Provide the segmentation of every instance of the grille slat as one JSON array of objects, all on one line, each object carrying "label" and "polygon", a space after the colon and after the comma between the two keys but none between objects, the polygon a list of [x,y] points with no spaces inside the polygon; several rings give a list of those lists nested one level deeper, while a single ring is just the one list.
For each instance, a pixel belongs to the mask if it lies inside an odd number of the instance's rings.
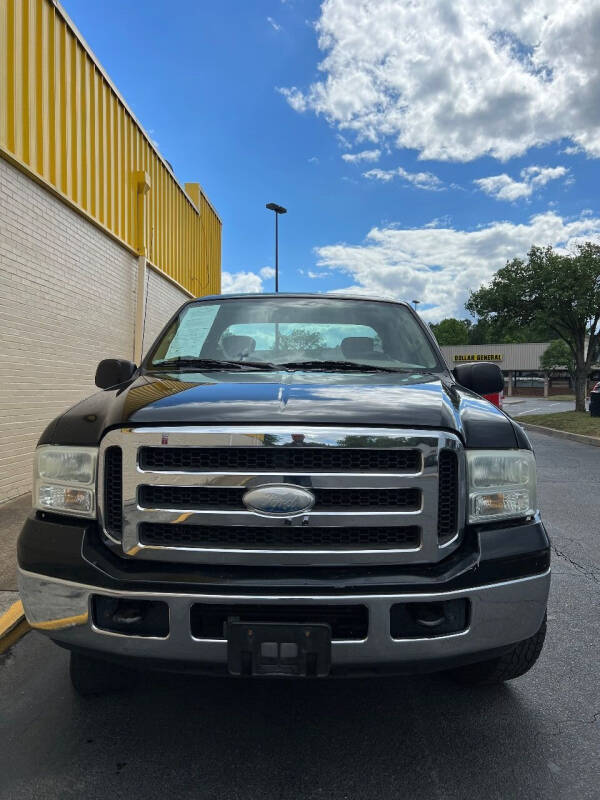
[{"label": "grille slat", "polygon": [[123,517],[122,507],[123,503],[122,468],[122,449],[118,446],[111,446],[106,449],[104,460],[104,506],[105,528],[114,538],[122,538]]},{"label": "grille slat", "polygon": [[276,549],[295,548],[346,548],[355,547],[367,549],[406,549],[418,547],[420,540],[420,530],[419,526],[393,527],[353,527],[269,526],[261,527],[194,525],[159,523],[143,523],[139,526],[140,540],[143,544],[164,546],[179,547],[253,548],[271,547]]},{"label": "grille slat", "polygon": [[439,485],[438,508],[438,538],[442,542],[451,538],[456,534],[458,522],[458,461],[456,452],[445,449],[440,451],[439,458]]},{"label": "grille slat", "polygon": [[208,472],[242,472],[246,471],[271,472],[332,472],[336,473],[365,472],[407,474],[420,472],[422,460],[420,450],[414,449],[372,448],[299,447],[291,446],[278,448],[262,447],[221,447],[207,448],[183,447],[141,447],[139,453],[139,465],[142,470]]},{"label": "grille slat", "polygon": [[[139,488],[139,505],[145,508],[174,508],[184,510],[234,509],[244,510],[242,499],[247,489],[243,487],[197,487],[144,485]],[[421,493],[419,489],[413,488],[383,489],[330,489],[316,488],[311,490],[315,496],[314,511],[321,511],[331,509],[346,510],[368,508],[376,508],[380,511],[393,509],[407,511],[417,511],[421,504]]]}]

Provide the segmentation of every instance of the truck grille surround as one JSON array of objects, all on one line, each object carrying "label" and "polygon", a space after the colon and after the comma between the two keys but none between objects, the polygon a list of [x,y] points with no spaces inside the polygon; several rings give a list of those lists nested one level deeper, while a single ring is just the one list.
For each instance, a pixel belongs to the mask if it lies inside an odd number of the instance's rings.
[{"label": "truck grille surround", "polygon": [[[163,561],[292,566],[423,563],[438,562],[457,546],[464,521],[464,452],[457,436],[441,432],[394,429],[358,429],[269,427],[267,431],[246,427],[191,427],[117,429],[108,433],[102,441],[99,463],[99,520],[111,546],[130,557]],[[265,515],[246,508],[242,499],[247,490],[274,484],[292,484],[313,492],[315,502],[311,510],[294,516]]]}]

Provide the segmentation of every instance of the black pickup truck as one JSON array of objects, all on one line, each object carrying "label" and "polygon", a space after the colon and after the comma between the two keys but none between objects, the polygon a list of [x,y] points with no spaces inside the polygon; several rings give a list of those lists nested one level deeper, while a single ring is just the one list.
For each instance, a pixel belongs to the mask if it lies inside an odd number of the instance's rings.
[{"label": "black pickup truck", "polygon": [[42,434],[35,456],[34,507],[18,542],[20,591],[29,624],[71,651],[72,684],[83,694],[130,684],[141,667],[244,676],[322,676],[448,671],[460,682],[493,683],[517,677],[533,666],[543,646],[550,575],[550,544],[537,510],[535,463],[531,446],[521,427],[479,395],[500,391],[503,375],[493,363],[471,363],[449,370],[431,333],[408,304],[357,297],[285,294],[208,297],[186,303],[167,325],[140,366],[117,359],[101,361],[95,378],[100,391],[54,420]]}]

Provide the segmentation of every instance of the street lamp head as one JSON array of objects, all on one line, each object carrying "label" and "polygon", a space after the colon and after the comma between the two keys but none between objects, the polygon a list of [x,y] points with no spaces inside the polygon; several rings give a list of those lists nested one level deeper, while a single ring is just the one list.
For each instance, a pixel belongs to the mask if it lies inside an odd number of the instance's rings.
[{"label": "street lamp head", "polygon": [[287,213],[287,209],[282,206],[275,203],[268,203],[267,205],[266,203],[266,208],[273,211],[277,214],[283,214]]},{"label": "street lamp head", "polygon": [[411,302],[413,302],[416,308],[416,305],[420,304],[421,301],[417,299],[415,299]]}]

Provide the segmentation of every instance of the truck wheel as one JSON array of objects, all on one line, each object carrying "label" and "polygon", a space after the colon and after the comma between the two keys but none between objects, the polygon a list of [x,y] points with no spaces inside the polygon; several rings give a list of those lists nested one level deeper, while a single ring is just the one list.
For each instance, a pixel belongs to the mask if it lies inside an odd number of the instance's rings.
[{"label": "truck wheel", "polygon": [[546,632],[546,615],[537,634],[515,645],[513,649],[498,657],[485,661],[463,666],[450,671],[451,677],[459,683],[466,685],[495,685],[519,677],[531,669],[536,662],[540,654],[544,643]]},{"label": "truck wheel", "polygon": [[72,685],[76,692],[82,696],[90,696],[120,691],[133,688],[136,682],[137,674],[134,670],[121,665],[98,659],[72,651],[70,655],[70,677]]}]

